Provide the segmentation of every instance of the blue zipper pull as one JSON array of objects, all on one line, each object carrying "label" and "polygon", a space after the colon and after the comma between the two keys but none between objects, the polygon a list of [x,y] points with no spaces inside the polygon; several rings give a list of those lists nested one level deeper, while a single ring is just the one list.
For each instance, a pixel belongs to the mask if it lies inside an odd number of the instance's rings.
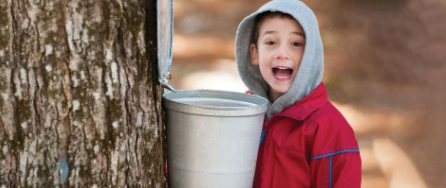
[{"label": "blue zipper pull", "polygon": [[259,145],[261,145],[261,144],[266,133],[266,131],[264,130],[262,130],[260,141]]}]

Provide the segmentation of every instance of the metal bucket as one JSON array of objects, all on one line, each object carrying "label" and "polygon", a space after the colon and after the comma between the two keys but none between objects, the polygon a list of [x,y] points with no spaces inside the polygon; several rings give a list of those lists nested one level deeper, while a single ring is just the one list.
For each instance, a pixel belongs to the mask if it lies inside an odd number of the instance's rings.
[{"label": "metal bucket", "polygon": [[252,186],[263,121],[268,101],[262,97],[242,93],[202,90],[182,90],[175,93],[168,93],[163,96],[167,124],[168,162],[168,180],[170,188],[251,188]]}]

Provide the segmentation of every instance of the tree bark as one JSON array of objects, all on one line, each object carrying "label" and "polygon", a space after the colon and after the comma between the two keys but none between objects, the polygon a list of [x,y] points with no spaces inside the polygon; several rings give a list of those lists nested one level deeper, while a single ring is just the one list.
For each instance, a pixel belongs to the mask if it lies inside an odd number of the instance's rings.
[{"label": "tree bark", "polygon": [[164,122],[161,106],[162,89],[157,80],[156,21],[156,0],[0,0],[0,167],[0,187],[166,187],[166,180],[164,176],[165,150]]}]

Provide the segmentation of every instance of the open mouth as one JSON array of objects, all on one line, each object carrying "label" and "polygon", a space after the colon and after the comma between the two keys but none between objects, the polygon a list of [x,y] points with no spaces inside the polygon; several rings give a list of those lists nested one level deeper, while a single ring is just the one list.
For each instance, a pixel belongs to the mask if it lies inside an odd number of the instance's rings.
[{"label": "open mouth", "polygon": [[293,72],[293,69],[289,67],[279,66],[275,66],[277,67],[273,67],[272,70],[274,77],[279,80],[286,80],[290,79]]}]

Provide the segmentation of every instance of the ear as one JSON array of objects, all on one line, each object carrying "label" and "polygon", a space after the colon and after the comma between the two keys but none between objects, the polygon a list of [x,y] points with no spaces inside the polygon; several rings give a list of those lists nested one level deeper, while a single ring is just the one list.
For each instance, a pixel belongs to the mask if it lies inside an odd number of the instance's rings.
[{"label": "ear", "polygon": [[253,44],[251,44],[250,47],[250,51],[251,63],[254,65],[259,65],[259,56],[257,47]]}]

